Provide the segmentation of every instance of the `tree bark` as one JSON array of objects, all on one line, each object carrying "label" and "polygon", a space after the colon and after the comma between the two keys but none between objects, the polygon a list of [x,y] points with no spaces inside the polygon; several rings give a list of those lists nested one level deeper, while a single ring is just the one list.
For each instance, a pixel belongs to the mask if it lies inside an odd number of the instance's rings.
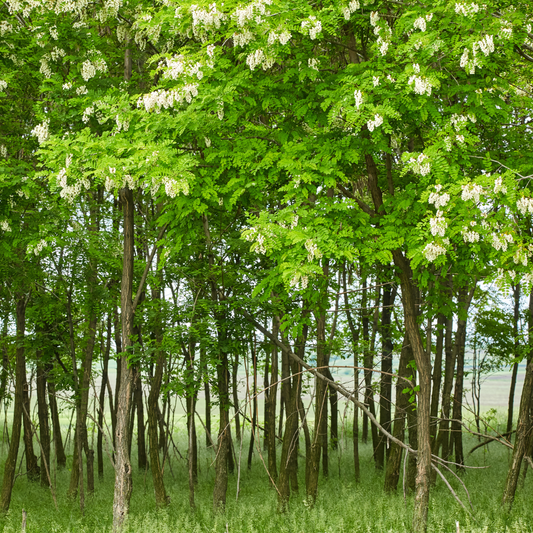
[{"label": "tree bark", "polygon": [[[278,383],[278,349],[276,345],[272,345],[271,357],[270,380],[270,387],[268,396],[266,402],[266,416],[265,423],[268,463],[268,469],[270,477],[276,482],[278,478],[277,470],[276,437],[276,411]],[[279,331],[279,317],[274,316],[272,320],[272,334],[277,338]]]},{"label": "tree bark", "polygon": [[66,456],[63,443],[56,397],[55,385],[54,380],[51,376],[51,372],[53,367],[51,363],[47,367],[47,376],[48,374],[47,382],[49,405],[52,423],[54,448],[55,452],[57,467],[59,471],[66,467]]},{"label": "tree bark", "polygon": [[41,451],[41,485],[45,487],[49,486],[48,476],[46,470],[47,466],[50,465],[50,436],[48,411],[48,407],[46,399],[46,385],[47,377],[45,361],[43,359],[43,354],[42,350],[37,350],[36,356],[37,362],[37,396],[39,427],[39,436]]},{"label": "tree bark", "polygon": [[133,375],[127,360],[127,355],[131,350],[133,342],[132,338],[134,313],[132,300],[133,286],[134,240],[134,207],[132,190],[125,188],[120,191],[124,212],[124,240],[123,267],[121,289],[122,343],[122,349],[127,353],[118,359],[121,370],[121,377],[117,400],[117,412],[115,442],[115,483],[113,509],[113,531],[117,532],[121,529],[129,512],[129,507],[132,490],[132,469],[128,449],[128,438],[129,420],[131,408]]},{"label": "tree bark", "polygon": [[[411,375],[411,371],[407,366],[413,359],[413,354],[408,337],[405,335],[403,342],[400,358],[396,386],[396,398],[395,402],[396,406],[392,433],[395,438],[403,442],[405,438],[406,412],[409,405],[409,393],[402,392],[407,388],[411,387],[406,379]],[[386,468],[384,488],[385,492],[392,492],[397,490],[399,480],[403,449],[396,442],[391,442],[389,455]]]},{"label": "tree bark", "polygon": [[[520,308],[520,283],[513,286],[514,305],[513,312],[514,356],[515,358],[518,357],[518,327]],[[511,382],[509,394],[508,409],[508,413],[506,433],[510,433],[512,431],[513,421],[513,416],[514,400],[516,385],[518,368],[518,364],[516,361],[513,365]]]},{"label": "tree bark", "polygon": [[23,406],[23,388],[26,378],[25,347],[24,349],[25,329],[26,319],[25,314],[26,302],[24,293],[19,293],[16,297],[16,358],[15,381],[15,388],[12,429],[8,454],[5,462],[1,496],[0,499],[0,510],[5,513],[9,510],[16,469],[21,433]]}]

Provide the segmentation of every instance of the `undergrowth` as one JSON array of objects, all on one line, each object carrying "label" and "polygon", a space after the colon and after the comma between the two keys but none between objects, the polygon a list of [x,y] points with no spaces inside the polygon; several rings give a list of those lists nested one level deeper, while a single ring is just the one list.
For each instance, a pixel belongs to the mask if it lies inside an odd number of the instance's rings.
[{"label": "undergrowth", "polygon": [[[347,533],[405,532],[410,530],[413,501],[412,495],[403,496],[401,479],[397,495],[383,493],[383,472],[376,471],[372,462],[370,444],[361,445],[361,483],[355,484],[353,477],[352,447],[348,439],[341,439],[339,451],[330,451],[330,476],[320,480],[318,500],[313,508],[305,501],[304,458],[300,457],[300,491],[292,496],[290,510],[284,514],[277,513],[276,491],[269,483],[263,464],[256,450],[251,470],[246,466],[247,446],[245,441],[241,462],[240,493],[236,502],[237,472],[229,478],[226,512],[217,514],[212,513],[212,491],[214,480],[214,453],[203,445],[203,438],[199,439],[199,477],[195,495],[196,509],[192,511],[189,505],[185,433],[183,429],[175,432],[174,439],[184,458],[172,453],[170,466],[165,467],[165,482],[172,503],[163,511],[156,511],[150,470],[141,472],[134,468],[134,488],[126,532],[137,533]],[[532,474],[528,474],[524,487],[519,490],[511,514],[503,512],[500,501],[511,452],[499,444],[493,443],[467,456],[467,465],[489,467],[485,469],[468,470],[461,476],[469,491],[474,509],[471,516],[457,503],[440,478],[431,493],[428,533],[455,533],[458,521],[461,533],[533,533]],[[0,519],[0,525],[5,533],[21,532],[21,509],[27,510],[27,533],[89,533],[110,531],[112,523],[113,471],[108,459],[103,482],[96,479],[94,494],[87,495],[85,514],[81,514],[78,501],[66,497],[70,474],[68,470],[55,473],[58,511],[54,506],[50,490],[19,476],[16,481],[9,513]],[[468,498],[458,481],[448,473],[447,477],[460,498],[469,507]],[[465,453],[478,442],[476,438],[465,436]],[[237,459],[240,450],[236,445]],[[136,456],[131,463],[136,466]],[[6,457],[0,457],[1,465]]]}]

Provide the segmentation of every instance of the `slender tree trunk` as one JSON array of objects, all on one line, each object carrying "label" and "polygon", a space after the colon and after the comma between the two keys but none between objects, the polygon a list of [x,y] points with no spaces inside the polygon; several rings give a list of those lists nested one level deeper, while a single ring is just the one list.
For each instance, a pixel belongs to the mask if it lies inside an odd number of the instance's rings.
[{"label": "slender tree trunk", "polygon": [[30,405],[29,388],[26,376],[24,376],[23,388],[22,392],[24,409],[23,414],[23,437],[25,448],[25,453],[27,474],[29,481],[36,481],[40,480],[40,470],[34,450],[33,445],[33,429],[30,418],[31,409]]},{"label": "slender tree trunk", "polygon": [[[403,442],[405,438],[406,412],[409,405],[409,393],[402,393],[409,385],[405,378],[411,377],[411,371],[407,366],[413,359],[413,354],[408,336],[404,336],[402,351],[400,357],[396,387],[396,398],[395,402],[396,406],[392,433],[394,437]],[[397,490],[399,480],[403,449],[397,444],[393,442],[390,445],[390,449],[385,476],[384,490],[387,492],[392,492]]]},{"label": "slender tree trunk", "polygon": [[[391,319],[392,305],[394,304],[395,294],[389,285],[384,287],[383,296],[383,307],[381,315],[381,326],[380,331],[382,343],[382,351],[380,389],[380,424],[388,431],[390,431],[391,421],[392,389],[392,376],[393,366],[392,353],[393,349],[391,325]],[[375,454],[376,467],[379,469],[384,469],[386,441],[383,435],[379,435],[378,443]]]},{"label": "slender tree trunk", "polygon": [[16,295],[16,357],[15,380],[15,389],[11,438],[7,457],[5,462],[1,496],[0,499],[0,511],[6,513],[9,509],[17,464],[17,460],[21,434],[22,424],[23,402],[23,387],[26,380],[26,369],[24,344],[25,334],[25,325],[26,321],[25,312],[26,302],[24,292]]},{"label": "slender tree trunk", "polygon": [[256,439],[258,439],[257,432],[257,416],[258,412],[257,391],[257,356],[255,344],[253,340],[251,340],[250,345],[252,358],[253,376],[252,408],[252,414],[251,435],[249,444],[248,461],[247,467],[249,471],[251,469],[254,446]]},{"label": "slender tree trunk", "polygon": [[[159,454],[158,433],[158,401],[162,382],[165,356],[161,346],[163,339],[163,334],[161,320],[161,290],[159,284],[152,288],[152,299],[155,303],[156,313],[153,330],[156,343],[156,362],[148,399],[148,431],[150,458],[150,465],[152,474],[156,503],[157,507],[161,508],[169,505],[169,498],[166,492],[160,460]],[[160,260],[160,255],[158,252],[158,265]]]},{"label": "slender tree trunk", "polygon": [[[307,499],[312,505],[316,501],[318,486],[319,468],[321,455],[327,446],[327,420],[325,411],[327,408],[327,385],[323,380],[315,379],[315,388],[316,392],[315,403],[315,429],[312,441],[311,450],[311,460],[309,464],[309,482],[307,488]],[[325,345],[326,341],[325,336],[326,318],[325,314],[321,313],[316,317],[317,331],[317,366],[323,374],[327,363],[327,349]]]},{"label": "slender tree trunk", "polygon": [[[268,461],[268,470],[271,478],[276,482],[278,478],[277,472],[276,441],[276,411],[278,383],[278,348],[273,344],[271,354],[271,367],[270,388],[266,403],[267,406],[265,423]],[[279,317],[274,316],[272,323],[272,333],[277,339],[279,332]]]},{"label": "slender tree trunk", "polygon": [[201,346],[200,349],[200,362],[204,376],[204,385],[205,407],[205,415],[206,437],[206,447],[210,447],[212,445],[211,442],[212,428],[211,423],[211,398],[209,378],[209,373],[207,367],[205,348]]},{"label": "slender tree trunk", "polygon": [[[239,410],[240,410],[238,390],[238,379],[239,357],[238,353],[235,353],[234,360],[232,367],[232,387],[234,410],[235,428],[237,441],[240,442],[241,440],[241,431]],[[265,408],[266,410],[267,401],[265,401]]]},{"label": "slender tree trunk", "polygon": [[[530,351],[528,358],[525,377],[522,392],[514,448],[503,494],[502,503],[505,509],[510,511],[513,503],[519,478],[520,470],[524,456],[528,451],[527,449],[529,440],[528,429],[530,429],[530,409],[533,396],[533,356]],[[528,328],[529,342],[531,343],[533,339],[533,289],[529,297],[529,305]]]},{"label": "slender tree trunk", "polygon": [[137,440],[138,462],[138,467],[141,471],[146,470],[148,464],[147,459],[145,439],[144,405],[143,399],[142,380],[139,366],[137,368],[135,374],[135,380],[134,399],[137,415]]},{"label": "slender tree trunk", "polygon": [[[409,444],[412,449],[418,449],[418,435],[417,412],[417,407],[416,396],[409,399],[405,408],[407,417],[407,426],[408,430]],[[407,466],[407,474],[406,485],[407,489],[410,493],[414,493],[416,489],[417,461],[416,455],[408,454],[406,460],[408,461]],[[416,387],[417,378],[417,372],[411,369],[410,375],[413,386]]]},{"label": "slender tree trunk", "polygon": [[[117,413],[115,441],[115,484],[113,508],[113,531],[119,531],[128,515],[132,488],[132,469],[128,449],[128,438],[129,420],[131,408],[133,379],[132,369],[128,368],[127,355],[119,358],[119,364],[121,368],[121,378],[117,400]],[[121,288],[122,344],[123,351],[130,352],[132,345],[133,323],[134,313],[132,300],[133,286],[134,240],[134,213],[133,194],[129,188],[121,189],[121,198],[124,210],[124,241],[123,268]]]},{"label": "slender tree trunk", "polygon": [[425,533],[427,526],[430,486],[431,460],[430,421],[431,393],[431,361],[429,355],[424,349],[417,320],[418,313],[417,306],[418,291],[412,280],[412,272],[409,262],[400,250],[394,250],[393,255],[395,263],[399,270],[402,292],[402,300],[404,312],[406,329],[412,348],[419,376],[420,389],[418,394],[417,415],[418,450],[416,484],[414,510],[412,529],[414,533]]},{"label": "slender tree trunk", "polygon": [[455,367],[456,353],[453,347],[452,339],[453,319],[451,315],[445,319],[445,372],[442,395],[441,418],[437,440],[435,447],[435,453],[437,454],[440,446],[442,446],[442,458],[447,461],[451,455],[449,443],[451,442],[449,430],[450,424],[451,393],[452,389]]},{"label": "slender tree trunk", "polygon": [[[514,358],[518,357],[518,346],[519,342],[518,335],[518,327],[520,308],[520,284],[513,285],[514,306],[513,313],[513,322],[514,348]],[[513,420],[513,414],[514,400],[518,368],[518,363],[514,362],[512,370],[512,376],[509,394],[507,426],[506,431],[508,433],[512,432]]]},{"label": "slender tree trunk", "polygon": [[438,315],[437,324],[435,361],[434,363],[433,372],[431,406],[431,410],[430,414],[431,418],[431,430],[432,448],[435,449],[437,432],[437,422],[439,402],[439,397],[441,389],[442,375],[442,361],[444,342],[444,337],[445,317],[442,313]]},{"label": "slender tree trunk", "polygon": [[110,352],[111,334],[111,316],[108,314],[107,327],[107,332],[105,349],[103,355],[103,363],[101,383],[99,398],[98,423],[97,444],[97,459],[98,477],[103,482],[104,474],[103,443],[103,425],[105,406],[105,394],[108,383],[108,368]]},{"label": "slender tree trunk", "polygon": [[[287,414],[281,454],[279,482],[278,485],[278,509],[281,511],[286,511],[290,496],[291,486],[295,493],[297,490],[297,480],[295,483],[294,478],[297,473],[294,468],[297,455],[299,434],[298,428],[299,408],[299,403],[301,387],[301,366],[291,359],[290,364],[292,374],[282,384],[287,387],[289,392],[287,402]],[[305,348],[308,332],[308,325],[304,324],[302,333],[297,340],[297,348],[296,352],[302,360],[305,353]],[[282,353],[282,357],[285,365],[285,357],[288,358],[288,354]]]},{"label": "slender tree trunk", "polygon": [[55,452],[57,467],[60,471],[66,467],[66,456],[63,443],[58,409],[57,404],[54,380],[51,376],[51,372],[53,367],[51,363],[49,363],[46,368],[47,374],[47,384],[49,405],[52,423],[54,448]]},{"label": "slender tree trunk", "polygon": [[46,399],[46,381],[47,379],[42,350],[38,350],[36,354],[37,364],[37,396],[39,427],[39,436],[41,451],[41,485],[47,487],[50,485],[46,469],[50,464],[50,433],[49,426],[48,407]]}]

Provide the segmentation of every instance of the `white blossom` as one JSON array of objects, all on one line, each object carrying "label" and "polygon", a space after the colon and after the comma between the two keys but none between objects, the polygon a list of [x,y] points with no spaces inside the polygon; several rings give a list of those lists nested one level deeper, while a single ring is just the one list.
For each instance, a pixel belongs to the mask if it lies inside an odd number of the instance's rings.
[{"label": "white blossom", "polygon": [[526,215],[527,213],[532,214],[533,214],[533,199],[531,198],[521,197],[517,202],[517,207],[520,212],[522,215]]},{"label": "white blossom", "polygon": [[0,228],[5,232],[11,232],[12,230],[8,221],[6,220],[2,220],[4,221],[0,221]]},{"label": "white blossom", "polygon": [[425,32],[426,30],[426,20],[424,17],[420,17],[416,19],[413,26],[415,29],[419,29],[421,32]]},{"label": "white blossom", "polygon": [[239,47],[243,47],[249,43],[254,40],[255,37],[253,33],[247,29],[242,30],[233,34],[233,38],[234,46]]},{"label": "white blossom", "polygon": [[222,22],[226,20],[227,16],[222,12],[217,9],[216,3],[209,4],[209,10],[203,9],[196,5],[191,5],[190,9],[192,17],[192,24],[194,36],[203,40],[205,40],[206,32],[212,30],[219,29]]},{"label": "white blossom", "polygon": [[215,45],[211,44],[207,46],[207,55],[212,58],[214,57]]},{"label": "white blossom", "polygon": [[523,266],[527,266],[528,260],[526,251],[519,249],[518,249],[514,255],[513,260],[515,264],[522,264]]},{"label": "white blossom", "polygon": [[430,230],[432,235],[435,236],[440,235],[438,236],[444,237],[447,226],[447,223],[442,215],[442,211],[438,210],[436,216],[430,219]]},{"label": "white blossom", "polygon": [[480,10],[480,6],[476,3],[466,3],[460,2],[455,4],[455,12],[464,16],[471,17]]},{"label": "white blossom", "polygon": [[380,19],[379,14],[377,11],[373,11],[370,15],[370,24],[375,27]]},{"label": "white blossom", "polygon": [[390,42],[383,40],[381,36],[377,38],[377,43],[379,47],[380,53],[383,56],[385,56],[388,50]]},{"label": "white blossom", "polygon": [[513,238],[511,234],[507,233],[497,234],[492,232],[491,237],[491,243],[495,250],[500,251],[507,252],[508,244],[513,242]]},{"label": "white blossom", "polygon": [[478,242],[480,238],[480,234],[478,232],[471,230],[467,227],[462,230],[462,233],[463,239],[465,243],[471,243]]},{"label": "white blossom", "polygon": [[428,175],[431,170],[431,165],[429,157],[423,153],[421,153],[415,158],[413,157],[408,160],[407,163],[415,174],[419,174],[423,176]]},{"label": "white blossom", "polygon": [[0,157],[5,158],[3,159],[7,158],[8,153],[7,151],[7,147],[3,144],[1,144],[0,147]]},{"label": "white blossom", "polygon": [[361,91],[360,90],[356,90],[354,91],[355,107],[358,108],[359,108],[363,102],[363,95]]},{"label": "white blossom", "polygon": [[311,40],[314,40],[322,30],[322,26],[321,21],[314,16],[310,16],[307,20],[302,21],[301,26],[302,33],[308,34]]},{"label": "white blossom", "polygon": [[88,93],[88,90],[86,86],[84,85],[79,87],[76,90],[76,94],[82,96],[80,95],[84,95]]},{"label": "white blossom", "polygon": [[357,10],[360,6],[360,4],[358,0],[352,0],[346,8],[345,6],[342,10],[345,20],[350,20],[351,14]]},{"label": "white blossom", "polygon": [[2,80],[0,80],[0,91],[2,91],[7,88],[8,85],[6,81]]},{"label": "white blossom", "polygon": [[305,247],[308,252],[308,261],[310,262],[314,260],[312,259],[320,259],[322,256],[322,254],[318,248],[318,246],[314,243],[312,239],[308,239],[305,243]]},{"label": "white blossom", "polygon": [[483,193],[483,188],[479,185],[474,183],[470,183],[462,186],[462,193],[461,197],[463,201],[473,200],[475,203],[479,203],[480,197]]},{"label": "white blossom", "polygon": [[424,249],[423,253],[426,258],[429,262],[433,262],[435,259],[441,255],[446,255],[446,249],[439,244],[434,242],[435,243],[428,243]]},{"label": "white blossom", "polygon": [[161,180],[165,187],[165,192],[170,198],[174,198],[177,194],[182,193],[186,196],[189,194],[189,185],[187,180],[183,179],[177,180],[167,177],[163,177]]},{"label": "white blossom", "polygon": [[493,41],[493,36],[491,35],[486,35],[484,38],[477,43],[480,49],[484,54],[487,57],[490,53],[494,52],[495,49]]},{"label": "white blossom", "polygon": [[45,120],[42,124],[37,125],[31,132],[31,134],[37,137],[39,144],[41,144],[49,139],[49,120]]},{"label": "white blossom", "polygon": [[503,185],[503,181],[501,176],[500,176],[495,179],[494,189],[494,193],[496,194],[500,193],[505,194],[507,193],[507,189],[505,185]]},{"label": "white blossom", "polygon": [[380,114],[376,114],[373,119],[367,122],[367,126],[370,132],[371,132],[376,128],[380,126],[383,122],[383,118]]},{"label": "white blossom", "polygon": [[315,58],[309,58],[308,60],[308,64],[309,68],[318,71],[319,60]]},{"label": "white blossom", "polygon": [[380,84],[380,77],[378,76],[373,76],[373,85],[375,86],[379,86]]},{"label": "white blossom", "polygon": [[412,85],[414,82],[414,92],[421,95],[426,94],[430,96],[432,92],[432,87],[431,83],[427,78],[415,75],[414,75],[409,78],[409,85]]},{"label": "white blossom", "polygon": [[437,209],[439,209],[446,206],[450,199],[450,195],[448,193],[438,194],[438,192],[434,192],[429,195],[428,203],[433,204],[434,204]]}]

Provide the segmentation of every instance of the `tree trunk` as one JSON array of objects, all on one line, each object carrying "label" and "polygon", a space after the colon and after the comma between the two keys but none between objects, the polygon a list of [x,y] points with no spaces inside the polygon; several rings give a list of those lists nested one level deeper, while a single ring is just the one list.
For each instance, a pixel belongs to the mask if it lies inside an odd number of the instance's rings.
[{"label": "tree trunk", "polygon": [[429,355],[424,349],[417,320],[418,312],[417,307],[418,291],[412,280],[412,272],[410,264],[401,251],[394,249],[393,254],[395,263],[399,270],[402,292],[402,300],[404,312],[406,329],[412,348],[419,376],[420,389],[418,394],[417,417],[418,449],[416,485],[413,521],[412,527],[413,533],[425,533],[427,525],[430,485],[431,461],[430,421],[431,385],[431,361]]},{"label": "tree trunk", "polygon": [[[121,368],[121,377],[117,401],[117,412],[115,442],[115,483],[113,509],[113,531],[116,532],[120,530],[129,512],[129,507],[132,490],[132,469],[128,449],[128,434],[132,395],[132,369],[128,367],[127,354],[119,358],[119,364]],[[134,314],[132,299],[133,285],[134,241],[134,208],[132,191],[127,187],[120,191],[124,210],[124,242],[123,267],[121,289],[122,345],[123,350],[127,353],[131,352]]]},{"label": "tree trunk", "polygon": [[[515,495],[521,467],[524,456],[529,450],[527,450],[529,438],[528,431],[530,428],[530,409],[533,396],[533,356],[531,352],[528,355],[528,359],[522,392],[514,448],[503,494],[502,503],[505,509],[509,511],[511,510]],[[529,297],[528,334],[530,345],[533,339],[533,289]]]},{"label": "tree trunk", "polygon": [[66,467],[66,456],[62,439],[61,428],[57,404],[55,386],[53,378],[51,376],[52,364],[50,363],[47,367],[47,374],[48,376],[47,381],[49,405],[52,423],[54,448],[55,452],[57,467],[60,471]]},{"label": "tree trunk", "polygon": [[97,442],[97,460],[98,476],[101,481],[103,481],[104,475],[104,470],[103,466],[104,462],[103,457],[103,425],[105,406],[105,394],[108,383],[108,366],[110,353],[111,333],[111,316],[108,314],[107,325],[107,333],[106,344],[103,356],[103,363],[101,383],[99,398],[98,423]]},{"label": "tree trunk", "polygon": [[[381,323],[380,332],[382,343],[382,351],[380,389],[380,424],[388,431],[390,431],[391,421],[392,389],[392,378],[393,364],[392,355],[393,347],[391,325],[391,321],[392,305],[394,304],[395,294],[389,285],[384,287],[383,296],[383,307],[381,317]],[[383,435],[379,435],[378,443],[375,454],[376,467],[379,469],[384,469],[386,439]]]},{"label": "tree trunk", "polygon": [[431,410],[430,414],[431,418],[431,429],[432,449],[435,449],[437,432],[437,422],[439,402],[439,397],[441,389],[442,375],[442,359],[444,343],[444,329],[446,320],[444,315],[440,313],[437,320],[436,347],[435,360],[433,370],[433,376],[431,406]]},{"label": "tree trunk", "polygon": [[442,458],[447,461],[451,456],[449,444],[451,440],[449,431],[450,427],[451,394],[455,369],[456,353],[453,348],[452,337],[453,320],[451,316],[446,318],[445,323],[445,374],[442,395],[441,418],[437,440],[435,447],[435,453],[438,453],[439,447],[442,446]]},{"label": "tree trunk", "polygon": [[23,437],[25,448],[25,453],[27,474],[29,481],[36,481],[40,480],[40,470],[34,450],[33,445],[33,429],[30,418],[31,409],[30,405],[29,388],[26,376],[24,376],[23,388],[22,392],[23,398]]},{"label": "tree trunk", "polygon": [[[407,334],[404,337],[400,358],[396,386],[396,398],[395,402],[396,406],[392,433],[394,437],[403,442],[405,438],[406,412],[409,405],[409,393],[402,393],[406,388],[410,388],[409,384],[404,378],[411,376],[412,371],[407,366],[413,359],[413,354]],[[384,490],[387,492],[393,492],[397,490],[399,480],[403,449],[397,444],[393,442],[390,445],[390,449],[385,476]]]},{"label": "tree trunk", "polygon": [[[232,389],[234,409],[235,428],[237,441],[240,442],[242,437],[241,436],[240,416],[239,413],[240,408],[239,404],[238,387],[238,379],[239,357],[238,353],[235,353],[235,358],[232,367]],[[267,401],[265,401],[265,408],[266,410]]]},{"label": "tree trunk", "polygon": [[[514,357],[516,358],[519,356],[518,351],[519,342],[518,335],[518,327],[520,308],[520,284],[513,285],[514,306],[513,313],[513,322],[514,348]],[[507,425],[506,432],[511,434],[513,423],[513,416],[514,398],[517,378],[518,364],[519,363],[515,362],[512,369],[512,376],[509,395]]]},{"label": "tree trunk", "polygon": [[[297,492],[297,482],[295,483],[293,479],[297,473],[295,470],[295,458],[297,457],[299,433],[298,428],[298,420],[299,402],[301,387],[301,366],[291,359],[290,364],[292,375],[285,380],[282,385],[287,387],[289,392],[287,400],[287,415],[281,453],[280,470],[278,489],[278,509],[283,512],[287,509],[292,484],[293,491]],[[297,348],[296,352],[302,360],[305,353],[305,347],[308,331],[308,325],[304,324],[301,334],[297,340]],[[285,365],[285,357],[288,358],[288,354],[282,353],[282,357]]]},{"label": "tree trunk", "polygon": [[[276,411],[278,383],[278,346],[272,345],[271,358],[271,364],[270,387],[268,396],[265,402],[266,406],[266,415],[265,424],[268,460],[268,470],[271,478],[276,482],[278,478],[277,471],[276,442]],[[279,331],[279,317],[274,316],[272,320],[272,333],[277,339]]]},{"label": "tree trunk", "polygon": [[48,407],[46,399],[46,388],[47,374],[45,368],[45,363],[43,359],[43,354],[42,350],[37,350],[36,356],[37,362],[37,398],[39,425],[39,436],[41,451],[41,485],[47,488],[50,484],[46,470],[50,465],[50,435],[48,415]]},{"label": "tree trunk", "polygon": [[[309,482],[307,488],[307,499],[312,505],[316,501],[318,486],[318,482],[321,451],[323,455],[327,447],[327,420],[326,416],[327,402],[326,400],[327,386],[323,380],[315,379],[315,388],[316,392],[315,401],[315,428],[311,448],[311,455],[309,465]],[[322,374],[327,366],[327,352],[325,334],[326,318],[325,314],[321,313],[316,317],[317,331],[317,367]]]},{"label": "tree trunk", "polygon": [[211,418],[211,395],[209,379],[209,373],[207,367],[207,363],[206,359],[205,348],[201,346],[200,349],[200,362],[204,376],[204,384],[205,406],[205,415],[206,437],[206,447],[211,447],[211,438],[212,433]]},{"label": "tree trunk", "polygon": [[23,387],[26,380],[26,369],[24,344],[25,336],[25,322],[26,324],[25,312],[26,302],[24,292],[16,295],[16,358],[15,381],[15,389],[11,438],[8,454],[5,462],[1,496],[0,503],[0,510],[5,513],[9,510],[13,486],[14,484],[21,433],[23,406]]}]

